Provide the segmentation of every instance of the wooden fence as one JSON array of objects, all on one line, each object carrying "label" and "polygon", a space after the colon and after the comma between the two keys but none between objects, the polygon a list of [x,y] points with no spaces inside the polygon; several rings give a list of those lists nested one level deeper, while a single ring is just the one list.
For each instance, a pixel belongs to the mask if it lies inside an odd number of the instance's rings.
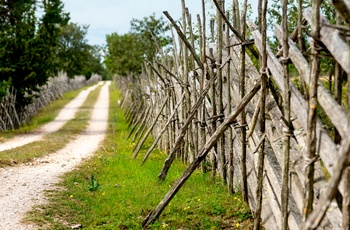
[{"label": "wooden fence", "polygon": [[[163,181],[174,159],[178,157],[189,164],[187,169],[143,223],[145,228],[156,219],[196,168],[219,175],[227,186],[230,193],[241,191],[255,218],[254,229],[260,229],[260,218],[265,229],[349,229],[349,181],[350,177],[349,168],[350,137],[348,129],[348,101],[342,101],[342,95],[350,95],[343,87],[349,84],[341,80],[350,73],[350,54],[349,35],[350,2],[346,0],[333,1],[339,16],[339,25],[331,25],[320,13],[320,1],[312,1],[312,8],[300,9],[299,25],[292,35],[287,34],[287,0],[281,2],[282,25],[275,25],[274,32],[282,48],[274,52],[266,42],[266,15],[267,1],[260,1],[259,26],[252,23],[245,24],[245,6],[241,13],[243,21],[239,17],[238,1],[233,1],[233,10],[224,11],[224,1],[214,0],[217,11],[216,20],[210,22],[210,32],[207,38],[206,14],[197,15],[197,36],[193,35],[193,25],[191,15],[182,0],[183,15],[180,27],[167,12],[163,12],[171,23],[174,42],[174,51],[171,55],[161,51],[161,59],[146,63],[139,78],[115,78],[124,95],[122,104],[131,127],[130,137],[135,142],[134,157],[143,157],[144,164],[156,145],[167,152],[168,156],[158,177]],[[320,77],[320,58],[325,56],[334,62],[334,70],[330,75],[331,91]],[[155,142],[144,156],[139,156],[139,152],[149,134],[154,136]],[[303,41],[310,41],[310,53],[303,49]],[[298,73],[290,77],[289,68],[295,68]],[[204,0],[202,12],[206,12]],[[245,34],[251,34],[250,38],[245,38]],[[179,37],[174,36],[174,29]]]},{"label": "wooden fence", "polygon": [[27,106],[26,106],[22,112],[18,113],[15,106],[16,100],[16,96],[15,89],[8,89],[6,96],[2,100],[0,104],[0,131],[9,130],[17,128],[30,121],[30,118],[34,115],[41,109],[49,104],[53,101],[62,96],[66,92],[81,88],[87,85],[93,84],[102,79],[99,75],[94,75],[87,81],[84,76],[78,76],[73,79],[69,79],[65,74],[61,73],[56,77],[50,78],[47,84],[42,87],[39,94],[35,96],[34,102]]}]

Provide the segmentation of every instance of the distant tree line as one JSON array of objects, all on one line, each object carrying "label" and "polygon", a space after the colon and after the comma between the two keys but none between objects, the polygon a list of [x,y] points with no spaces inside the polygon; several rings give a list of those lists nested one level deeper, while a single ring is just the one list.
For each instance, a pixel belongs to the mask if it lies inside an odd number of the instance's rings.
[{"label": "distant tree line", "polygon": [[64,11],[64,6],[61,0],[0,0],[0,100],[6,93],[8,88],[13,87],[16,91],[16,109],[20,112],[25,105],[29,104],[40,89],[40,86],[45,85],[49,77],[55,76],[59,71],[63,71],[67,73],[70,78],[76,75],[85,75],[88,79],[92,73],[104,74],[104,69],[101,63],[101,58],[98,47],[90,46],[85,38],[88,27],[69,22],[70,18],[68,13]]}]

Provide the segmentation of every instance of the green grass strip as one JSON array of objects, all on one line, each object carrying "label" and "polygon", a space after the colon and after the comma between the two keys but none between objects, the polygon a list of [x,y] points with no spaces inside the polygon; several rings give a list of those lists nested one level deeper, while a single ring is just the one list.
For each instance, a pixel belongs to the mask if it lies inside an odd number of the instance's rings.
[{"label": "green grass strip", "polygon": [[[79,109],[76,114],[75,118],[67,122],[61,129],[56,132],[46,135],[43,140],[34,142],[23,146],[8,150],[0,152],[0,167],[9,166],[21,163],[25,163],[33,161],[34,158],[38,158],[46,154],[52,153],[64,147],[68,143],[74,139],[76,135],[80,134],[84,130],[86,129],[94,105],[97,100],[99,94],[102,86],[98,86],[97,88],[90,93],[84,103]],[[51,113],[48,110],[47,113]],[[39,118],[35,118],[36,121]],[[61,110],[58,110],[57,113]]]},{"label": "green grass strip", "polygon": [[[141,229],[141,223],[151,209],[155,207],[167,192],[174,182],[187,167],[178,161],[174,163],[165,182],[159,183],[157,177],[166,155],[158,150],[155,150],[148,161],[144,166],[140,166],[142,157],[137,160],[132,160],[132,143],[126,139],[129,131],[125,122],[122,110],[116,106],[120,95],[112,84],[110,92],[110,113],[109,117],[110,123],[108,133],[102,147],[90,158],[73,171],[65,174],[57,190],[47,191],[49,200],[48,204],[36,206],[27,216],[27,220],[37,223],[41,229],[68,229],[72,226],[80,224],[86,229]],[[170,203],[158,220],[148,229],[249,229],[252,225],[252,215],[242,200],[240,194],[229,195],[219,179],[214,181],[209,174],[203,174],[199,171],[194,173],[186,184]],[[149,138],[140,154],[142,156],[153,141]]]},{"label": "green grass strip", "polygon": [[62,97],[52,102],[47,106],[43,108],[34,116],[33,116],[28,124],[24,124],[21,128],[14,130],[9,130],[0,132],[0,141],[5,141],[8,139],[12,138],[16,135],[24,134],[28,132],[32,131],[49,122],[53,121],[57,116],[63,107],[76,97],[77,97],[80,92],[92,86],[87,86],[80,89],[64,93]]}]

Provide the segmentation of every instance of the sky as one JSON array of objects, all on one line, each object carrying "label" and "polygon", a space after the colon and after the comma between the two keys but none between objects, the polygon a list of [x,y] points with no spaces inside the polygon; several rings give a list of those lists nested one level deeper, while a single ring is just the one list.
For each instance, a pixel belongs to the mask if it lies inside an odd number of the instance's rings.
[{"label": "sky", "polygon": [[[180,19],[181,15],[181,0],[62,0],[65,11],[70,13],[71,22],[77,23],[81,25],[89,25],[87,37],[89,44],[94,45],[105,45],[106,35],[116,32],[119,34],[124,34],[129,32],[131,18],[141,19],[147,17],[155,13],[157,19],[162,15],[166,21],[167,20],[163,14],[163,11],[168,11],[171,16],[175,19]],[[201,14],[201,0],[187,0],[186,5],[191,13],[193,22],[197,22],[197,14]],[[251,0],[252,4],[256,4],[257,0]]]}]

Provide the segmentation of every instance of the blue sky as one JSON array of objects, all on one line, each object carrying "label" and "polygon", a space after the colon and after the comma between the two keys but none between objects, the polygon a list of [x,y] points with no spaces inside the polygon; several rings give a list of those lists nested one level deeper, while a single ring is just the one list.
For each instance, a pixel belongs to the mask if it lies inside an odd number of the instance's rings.
[{"label": "blue sky", "polygon": [[[90,45],[100,45],[104,44],[106,35],[115,32],[119,34],[123,34],[128,32],[130,27],[130,22],[132,18],[141,19],[155,13],[157,17],[163,16],[162,12],[166,10],[175,19],[179,19],[181,16],[181,0],[62,0],[65,6],[65,11],[70,12],[71,22],[73,22],[90,26],[87,37]],[[197,23],[196,15],[201,13],[201,0],[187,0],[186,5],[192,15],[192,21]],[[256,0],[249,0],[252,4],[256,5]],[[253,11],[257,11],[256,10],[253,5]],[[225,1],[230,3],[233,1]]]}]

